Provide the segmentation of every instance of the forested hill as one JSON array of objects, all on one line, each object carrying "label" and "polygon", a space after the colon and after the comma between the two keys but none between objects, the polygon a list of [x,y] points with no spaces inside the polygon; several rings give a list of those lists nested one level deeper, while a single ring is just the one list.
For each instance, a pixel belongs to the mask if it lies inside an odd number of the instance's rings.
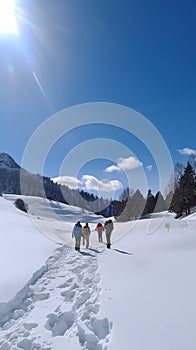
[{"label": "forested hill", "polygon": [[20,167],[9,154],[5,153],[0,153],[0,193],[15,194],[21,194],[29,196],[35,196],[39,197],[46,198],[67,204],[80,207],[86,209],[90,211],[100,213],[101,211],[103,215],[108,216],[113,216],[114,212],[114,207],[110,200],[97,197],[84,191],[74,190],[76,189],[71,189],[67,186],[60,185],[54,182],[48,177],[42,176],[39,174],[33,174]]}]

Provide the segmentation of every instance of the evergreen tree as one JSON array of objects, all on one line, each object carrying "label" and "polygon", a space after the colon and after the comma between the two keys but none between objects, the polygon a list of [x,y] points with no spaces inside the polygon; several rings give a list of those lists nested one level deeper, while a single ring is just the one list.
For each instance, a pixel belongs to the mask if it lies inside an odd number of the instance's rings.
[{"label": "evergreen tree", "polygon": [[183,174],[180,179],[177,187],[175,190],[170,207],[171,211],[173,211],[177,214],[176,218],[180,217],[183,213],[184,211],[187,215],[190,214],[190,208],[195,205],[196,205],[196,182],[195,173],[192,166],[191,166],[189,162],[188,162]]},{"label": "evergreen tree", "polygon": [[126,200],[115,201],[114,211],[114,215],[115,217],[118,221],[122,221],[123,219],[123,211],[125,210],[127,203],[128,199]]},{"label": "evergreen tree", "polygon": [[135,190],[137,191],[131,196],[129,196],[127,201],[122,201],[118,203],[116,211],[117,210],[119,210],[120,214],[117,218],[118,221],[126,221],[135,220],[141,217],[142,214],[145,206],[145,200],[143,196],[139,190]]},{"label": "evergreen tree", "polygon": [[154,212],[159,212],[166,211],[167,209],[165,201],[161,192],[159,190],[155,196],[155,205]]},{"label": "evergreen tree", "polygon": [[146,203],[143,213],[143,215],[145,215],[149,214],[153,212],[155,207],[155,199],[151,192],[151,189],[148,190],[148,191]]},{"label": "evergreen tree", "polygon": [[125,221],[125,212],[123,216],[123,211],[124,211],[127,205],[127,203],[129,199],[129,195],[130,191],[128,187],[126,189],[125,188],[119,197],[119,200],[114,202],[114,214],[115,218],[119,221]]},{"label": "evergreen tree", "polygon": [[131,209],[131,217],[134,219],[138,219],[142,216],[146,203],[146,202],[143,196],[139,190],[137,190],[133,195],[131,201],[132,204]]},{"label": "evergreen tree", "polygon": [[183,174],[180,179],[179,186],[180,193],[182,206],[183,211],[187,212],[186,213],[186,214],[190,214],[190,207],[196,205],[196,181],[195,174],[193,168],[190,164],[189,162],[188,162]]},{"label": "evergreen tree", "polygon": [[176,218],[181,216],[183,212],[183,210],[181,198],[181,192],[179,187],[178,186],[175,190],[172,200],[171,204],[170,205],[170,210],[171,212],[175,212],[177,214],[176,217]]}]

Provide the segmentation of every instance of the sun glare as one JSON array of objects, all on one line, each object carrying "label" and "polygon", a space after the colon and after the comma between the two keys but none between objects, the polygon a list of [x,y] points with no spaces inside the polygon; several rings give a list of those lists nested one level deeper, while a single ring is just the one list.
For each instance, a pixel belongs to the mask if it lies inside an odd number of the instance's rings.
[{"label": "sun glare", "polygon": [[15,9],[14,0],[0,0],[0,34],[10,34],[17,35],[19,34],[18,31],[15,14]]}]

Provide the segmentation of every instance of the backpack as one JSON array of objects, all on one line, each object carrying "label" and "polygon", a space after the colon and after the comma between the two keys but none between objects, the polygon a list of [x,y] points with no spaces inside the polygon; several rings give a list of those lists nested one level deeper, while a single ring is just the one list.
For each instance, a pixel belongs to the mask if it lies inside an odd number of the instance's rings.
[{"label": "backpack", "polygon": [[73,235],[79,237],[77,236],[81,236],[82,232],[82,227],[76,224],[73,231]]},{"label": "backpack", "polygon": [[102,232],[103,230],[103,225],[102,224],[98,224],[96,228],[96,229],[98,232]]},{"label": "backpack", "polygon": [[90,234],[90,230],[88,226],[85,226],[83,229],[83,235],[85,236]]}]

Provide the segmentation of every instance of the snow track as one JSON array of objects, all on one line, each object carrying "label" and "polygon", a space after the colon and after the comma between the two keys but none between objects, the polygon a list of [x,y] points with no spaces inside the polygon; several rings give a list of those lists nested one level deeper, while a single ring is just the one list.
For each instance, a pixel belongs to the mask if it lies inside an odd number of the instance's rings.
[{"label": "snow track", "polygon": [[[12,317],[2,326],[0,334],[0,350],[30,350],[69,349],[70,346],[72,349],[99,350],[107,350],[111,332],[112,324],[107,318],[100,319],[98,315],[100,308],[101,281],[98,269],[98,264],[97,257],[103,248],[85,250],[81,253],[74,251],[70,248],[64,246],[57,249],[51,257],[47,260],[45,268],[42,268],[42,273],[37,273],[37,280],[35,277],[22,290],[23,297],[19,306],[16,302],[17,307],[12,313]],[[11,304],[14,305],[14,299]]]}]

